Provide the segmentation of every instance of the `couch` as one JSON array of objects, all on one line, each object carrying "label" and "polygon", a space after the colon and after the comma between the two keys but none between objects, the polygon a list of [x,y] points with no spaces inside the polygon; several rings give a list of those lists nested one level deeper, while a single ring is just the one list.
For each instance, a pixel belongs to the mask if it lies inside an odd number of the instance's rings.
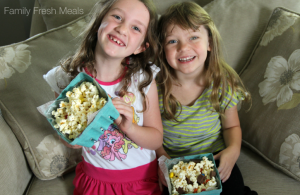
[{"label": "couch", "polygon": [[[243,176],[245,185],[263,195],[279,194],[298,195],[300,191],[300,95],[300,46],[300,0],[193,0],[202,6],[211,16],[218,28],[223,39],[223,45],[227,62],[239,73],[246,87],[252,95],[252,106],[249,111],[245,105],[239,105],[239,114],[243,135],[243,141],[241,153],[237,163]],[[24,39],[0,47],[0,146],[1,150],[0,167],[0,194],[8,195],[72,194],[73,188],[72,181],[75,175],[74,170],[77,163],[81,161],[80,150],[72,150],[65,147],[60,143],[57,136],[45,118],[38,111],[36,107],[54,99],[54,94],[41,76],[58,64],[60,59],[73,53],[80,38],[80,33],[85,26],[89,18],[87,14],[94,4],[94,0],[81,1],[77,0],[35,0],[34,4],[28,3],[27,7],[9,7],[14,11],[26,8],[31,10],[31,23],[12,23],[6,25],[26,24],[29,31],[27,36],[23,34]],[[172,3],[185,0],[154,0],[160,15]],[[18,16],[26,16],[20,12]],[[10,17],[8,11],[6,17]]]}]

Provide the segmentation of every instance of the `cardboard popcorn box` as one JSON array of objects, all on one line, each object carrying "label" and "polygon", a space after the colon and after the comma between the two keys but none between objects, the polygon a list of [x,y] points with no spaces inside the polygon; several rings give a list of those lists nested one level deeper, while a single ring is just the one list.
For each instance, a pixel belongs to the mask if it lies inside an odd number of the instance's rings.
[{"label": "cardboard popcorn box", "polygon": [[[46,111],[43,114],[51,125],[61,138],[67,142],[72,145],[80,145],[88,147],[92,147],[94,143],[103,133],[114,121],[116,119],[119,117],[119,113],[113,105],[111,99],[103,88],[91,77],[85,73],[80,73],[78,74],[56,99],[55,101],[49,102],[44,105],[47,105]],[[69,136],[66,134],[61,132],[59,128],[57,127],[55,118],[53,115],[53,110],[54,112],[58,109],[61,102],[68,102],[67,92],[72,91],[75,87],[78,88],[83,82],[89,82],[93,84],[97,89],[99,93],[99,98],[104,98],[105,103],[101,109],[89,115],[88,116],[88,120],[86,128],[82,132],[81,134],[74,139],[69,139]]]},{"label": "cardboard popcorn box", "polygon": [[[178,164],[181,161],[185,162],[183,163],[188,163],[192,161],[195,162],[199,162],[203,160],[203,157],[205,157],[214,164],[213,168],[215,172],[215,180],[217,184],[217,188],[215,189],[206,191],[189,193],[189,194],[202,195],[219,195],[222,191],[222,184],[220,178],[219,173],[215,164],[214,158],[212,153],[207,153],[205,154],[193,155],[170,159],[168,159],[164,156],[159,159],[159,165],[164,174],[165,177],[168,185],[169,193],[171,195],[172,195],[173,185],[172,187],[170,176],[170,170],[173,169],[174,165]],[[183,192],[179,194],[184,194],[184,192]]]}]

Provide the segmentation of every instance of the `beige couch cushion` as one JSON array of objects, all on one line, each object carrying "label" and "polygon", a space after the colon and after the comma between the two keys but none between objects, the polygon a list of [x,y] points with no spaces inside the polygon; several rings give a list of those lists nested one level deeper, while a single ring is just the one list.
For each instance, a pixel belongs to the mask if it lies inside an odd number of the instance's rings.
[{"label": "beige couch cushion", "polygon": [[251,150],[245,147],[242,147],[240,156],[237,162],[237,164],[243,176],[244,181],[245,185],[250,187],[251,189],[256,191],[260,195],[298,195],[300,190],[300,186],[298,181],[286,175],[270,165],[267,161],[257,154]]},{"label": "beige couch cushion", "polygon": [[227,62],[239,73],[245,65],[268,21],[271,14],[276,7],[285,7],[300,13],[300,0],[227,0],[215,0],[211,3],[207,4],[204,8],[210,15],[218,28],[222,37],[225,48],[225,57]]},{"label": "beige couch cushion", "polygon": [[26,195],[45,195],[43,194],[52,195],[72,195],[73,193],[74,188],[73,181],[75,176],[75,172],[73,172],[63,176],[55,179],[46,181],[40,180],[35,177],[33,179],[31,182],[30,186],[28,188]]},{"label": "beige couch cushion", "polygon": [[0,184],[1,194],[18,195],[23,194],[31,178],[32,174],[28,166],[27,165],[26,160],[23,153],[19,143],[15,136],[7,124],[2,117],[0,111],[0,145],[1,151],[0,166],[1,164],[0,173]]},{"label": "beige couch cushion", "polygon": [[39,4],[39,8],[35,10],[42,10],[34,12],[34,14],[38,13],[36,14],[42,13],[42,11],[46,11],[47,13],[46,14],[42,14],[42,16],[47,28],[47,30],[58,27],[62,25],[66,24],[84,15],[88,14],[88,13],[98,0],[62,0],[38,0]]},{"label": "beige couch cushion", "polygon": [[[63,0],[65,1],[57,0],[36,0],[35,7],[37,7],[35,12],[33,12],[33,21],[36,22],[40,20],[41,15],[45,23],[40,25],[42,26],[46,25],[47,30],[57,27],[72,21],[83,15],[88,14],[89,12],[97,1],[98,0]],[[153,0],[157,8],[159,14],[161,14],[172,4],[176,2],[190,1],[188,0]],[[192,0],[199,4],[199,5],[203,6],[214,0]],[[33,23],[31,30],[32,31],[31,36],[38,33],[36,32],[42,29],[36,28],[37,23]],[[49,12],[46,14],[41,14],[42,9]],[[64,12],[66,7],[69,11],[70,12]]]},{"label": "beige couch cushion", "polygon": [[300,23],[300,14],[288,10],[283,8],[276,8],[273,13],[264,32],[258,42],[245,68],[241,73],[241,77],[246,87],[252,95],[252,107],[249,112],[245,112],[245,104],[242,108],[239,113],[241,125],[243,132],[243,140],[244,144],[256,151],[274,166],[290,176],[300,181],[300,114]]},{"label": "beige couch cushion", "polygon": [[69,24],[40,34],[22,42],[6,46],[0,47],[0,107],[4,118],[11,128],[20,143],[25,154],[29,165],[33,172],[39,179],[46,180],[55,178],[63,174],[66,170],[73,169],[81,159],[81,151],[67,148],[58,140],[58,137],[44,116],[39,113],[36,107],[55,99],[54,93],[43,78],[43,75],[58,63],[60,59],[73,52],[77,47],[78,41],[75,37],[81,32],[80,26],[85,24],[85,18],[83,17]]},{"label": "beige couch cushion", "polygon": [[[30,37],[31,37],[37,34],[47,31],[47,28],[42,16],[42,14],[38,12],[33,12],[32,14],[30,30]],[[34,7],[39,8],[40,6],[38,0],[35,0]]]}]

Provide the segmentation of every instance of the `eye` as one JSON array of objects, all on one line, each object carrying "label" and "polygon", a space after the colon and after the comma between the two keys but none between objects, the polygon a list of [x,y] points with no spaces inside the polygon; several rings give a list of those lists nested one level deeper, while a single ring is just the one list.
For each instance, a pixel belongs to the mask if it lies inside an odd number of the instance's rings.
[{"label": "eye", "polygon": [[168,44],[173,44],[178,42],[175,40],[171,40],[166,43]]},{"label": "eye", "polygon": [[116,140],[114,139],[113,139],[109,141],[111,142],[109,143],[114,144]]},{"label": "eye", "polygon": [[122,18],[121,17],[117,15],[113,15],[113,17],[114,17],[118,20],[122,20]]},{"label": "eye", "polygon": [[140,29],[138,27],[134,26],[132,28],[136,31],[140,32]]},{"label": "eye", "polygon": [[199,38],[196,36],[194,36],[189,39],[191,40],[195,40]]}]

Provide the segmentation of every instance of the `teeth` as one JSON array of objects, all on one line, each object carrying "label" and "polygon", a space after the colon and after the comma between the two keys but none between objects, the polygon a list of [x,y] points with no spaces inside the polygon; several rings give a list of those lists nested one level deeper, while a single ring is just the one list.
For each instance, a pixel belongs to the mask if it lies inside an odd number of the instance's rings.
[{"label": "teeth", "polygon": [[189,61],[193,59],[195,57],[189,57],[185,58],[180,58],[179,61]]},{"label": "teeth", "polygon": [[109,38],[115,42],[122,46],[124,46],[124,44],[120,41],[116,39],[111,36]]}]

